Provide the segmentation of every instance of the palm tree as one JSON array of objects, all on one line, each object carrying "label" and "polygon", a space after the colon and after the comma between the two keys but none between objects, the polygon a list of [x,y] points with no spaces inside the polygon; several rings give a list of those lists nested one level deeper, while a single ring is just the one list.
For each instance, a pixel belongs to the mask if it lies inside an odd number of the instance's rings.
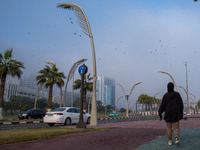
[{"label": "palm tree", "polygon": [[144,106],[146,103],[146,94],[142,94],[138,97],[138,101],[141,105],[142,103],[142,113],[143,111],[145,116],[145,113]]},{"label": "palm tree", "polygon": [[20,69],[22,68],[26,69],[25,68],[22,62],[16,61],[18,60],[13,60],[12,57],[12,53],[13,49],[9,49],[5,51],[4,54],[0,54],[0,77],[1,81],[0,94],[0,120],[3,120],[3,104],[4,90],[5,86],[6,78],[7,75],[11,75],[13,77],[17,76],[18,78],[19,79],[23,73]]},{"label": "palm tree", "polygon": [[51,64],[50,66],[46,65],[44,69],[39,71],[40,75],[39,74],[36,78],[37,82],[38,80],[37,85],[45,84],[45,87],[46,89],[49,88],[48,106],[48,111],[51,111],[52,107],[52,98],[53,86],[54,84],[58,85],[56,86],[60,88],[65,85],[64,84],[63,78],[67,78],[65,77],[63,72],[59,72],[58,69],[55,64]]},{"label": "palm tree", "polygon": [[[89,92],[93,91],[93,82],[89,82],[94,78],[90,77],[90,74],[87,75],[84,75],[84,82],[83,97],[83,110],[86,110],[86,97],[87,91],[91,91]],[[81,81],[82,80],[79,79],[75,80],[74,84],[75,83],[73,86],[73,90],[74,88],[76,90],[81,88]]]}]

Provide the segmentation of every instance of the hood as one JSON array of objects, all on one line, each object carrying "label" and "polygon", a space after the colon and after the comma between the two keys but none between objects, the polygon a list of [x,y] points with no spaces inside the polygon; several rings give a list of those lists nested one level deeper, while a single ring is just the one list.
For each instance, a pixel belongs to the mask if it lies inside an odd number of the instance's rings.
[{"label": "hood", "polygon": [[167,86],[168,92],[174,92],[174,84],[171,82],[169,82]]},{"label": "hood", "polygon": [[169,82],[167,86],[168,92],[167,96],[171,99],[172,98],[176,95],[174,91],[174,84],[171,82]]}]

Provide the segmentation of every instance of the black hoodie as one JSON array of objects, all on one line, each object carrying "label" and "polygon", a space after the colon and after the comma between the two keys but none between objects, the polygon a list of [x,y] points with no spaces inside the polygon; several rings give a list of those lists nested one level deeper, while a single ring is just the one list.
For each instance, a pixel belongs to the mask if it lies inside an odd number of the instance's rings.
[{"label": "black hoodie", "polygon": [[163,96],[162,102],[159,108],[159,116],[162,116],[162,113],[165,112],[164,119],[167,122],[176,122],[183,118],[183,102],[181,97],[179,93],[174,91],[174,84],[171,82],[169,82],[167,88],[168,88],[168,92]]}]

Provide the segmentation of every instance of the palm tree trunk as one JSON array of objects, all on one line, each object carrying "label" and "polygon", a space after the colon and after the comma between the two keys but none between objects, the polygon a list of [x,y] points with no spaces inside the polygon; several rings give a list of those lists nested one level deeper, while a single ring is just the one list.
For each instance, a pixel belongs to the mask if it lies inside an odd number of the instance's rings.
[{"label": "palm tree trunk", "polygon": [[6,74],[3,74],[2,78],[1,79],[0,93],[0,120],[3,120],[3,103],[4,95],[4,91],[6,79]]},{"label": "palm tree trunk", "polygon": [[[142,114],[144,111],[144,105],[143,107],[144,104],[142,102]],[[144,115],[145,115],[145,114],[144,113]]]},{"label": "palm tree trunk", "polygon": [[52,96],[53,88],[53,84],[51,84],[49,88],[49,93],[48,106],[48,111],[47,109],[48,112],[51,111],[52,107]]},{"label": "palm tree trunk", "polygon": [[145,104],[145,110],[148,117],[148,113],[147,104]]}]

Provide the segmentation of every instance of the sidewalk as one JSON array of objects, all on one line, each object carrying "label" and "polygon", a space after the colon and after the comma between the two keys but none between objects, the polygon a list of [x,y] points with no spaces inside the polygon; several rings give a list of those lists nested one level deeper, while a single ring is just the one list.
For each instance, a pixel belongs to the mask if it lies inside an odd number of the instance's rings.
[{"label": "sidewalk", "polygon": [[168,150],[173,150],[177,149],[186,150],[199,150],[200,148],[200,129],[182,129],[181,128],[179,137],[180,143],[179,147],[176,147],[174,143],[174,134],[172,135],[173,139],[173,144],[174,145],[170,146],[167,144],[168,140],[167,136],[165,136],[156,140],[153,141],[141,146],[135,150],[150,150],[148,149],[157,150],[155,149],[159,150],[163,149]]},{"label": "sidewalk", "polygon": [[[63,149],[86,150],[131,150],[137,149],[135,150],[153,149],[151,150],[174,149],[180,148],[183,149],[191,149],[195,150],[199,149],[200,145],[200,114],[193,114],[195,115],[186,116],[189,118],[186,120],[181,120],[180,125],[180,145],[181,146],[177,147],[173,144],[172,146],[168,146],[168,142],[166,134],[166,126],[165,121],[152,120],[148,121],[142,121],[128,122],[116,123],[98,124],[97,128],[102,127],[112,127],[115,129],[110,129],[90,132],[66,135],[44,139],[27,142],[5,145],[0,146],[0,150],[10,150],[14,149],[19,150],[19,149],[30,150],[42,149],[43,150],[53,150],[57,149],[61,150]],[[87,128],[92,128],[88,124]]]}]

